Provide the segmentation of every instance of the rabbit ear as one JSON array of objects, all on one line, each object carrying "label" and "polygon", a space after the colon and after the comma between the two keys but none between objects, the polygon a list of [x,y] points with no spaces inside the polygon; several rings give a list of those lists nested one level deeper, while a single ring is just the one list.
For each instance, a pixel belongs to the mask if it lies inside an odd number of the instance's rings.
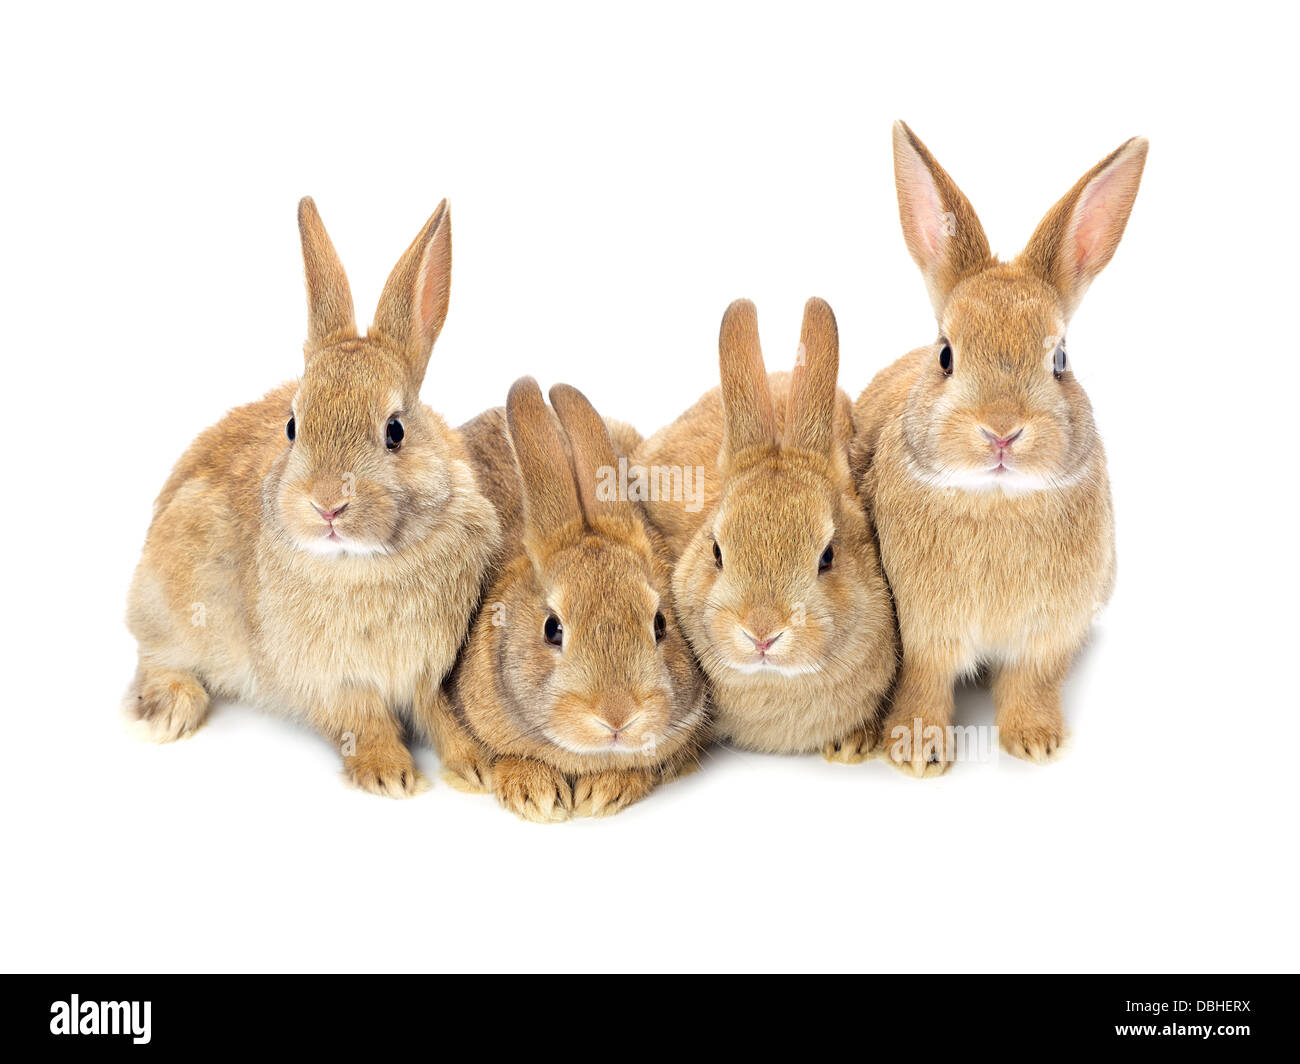
[{"label": "rabbit ear", "polygon": [[1139,136],[1129,140],[1085,175],[1046,215],[1018,260],[1059,291],[1064,302],[1067,319],[1073,313],[1091,282],[1111,259],[1122,236],[1138,191],[1149,142]]},{"label": "rabbit ear", "polygon": [[559,431],[546,405],[536,381],[529,376],[516,381],[509,391],[507,402],[507,421],[523,485],[526,538],[535,543],[542,541],[570,522],[581,519],[582,515],[567,454]]},{"label": "rabbit ear", "polygon": [[298,220],[305,271],[309,310],[308,325],[308,341],[311,346],[321,345],[341,339],[354,338],[357,334],[352,298],[344,269],[324,226],[313,200],[305,196],[298,206]]},{"label": "rabbit ear", "polygon": [[727,460],[749,447],[771,445],[776,442],[777,430],[770,389],[759,342],[756,307],[751,301],[742,299],[732,303],[724,314],[719,337],[719,350],[724,421],[723,459]]},{"label": "rabbit ear", "polygon": [[404,355],[416,386],[423,380],[432,348],[444,323],[449,301],[451,262],[451,222],[448,202],[443,200],[394,268],[385,285],[369,332],[392,344]]},{"label": "rabbit ear", "polygon": [[617,496],[617,456],[605,422],[582,392],[568,384],[557,384],[550,389],[549,397],[569,441],[573,474],[582,511],[588,522],[594,524],[597,519],[631,526],[635,522],[631,503]]},{"label": "rabbit ear", "polygon": [[904,122],[896,121],[893,128],[893,145],[896,185],[902,226],[908,250],[922,272],[936,315],[940,316],[952,290],[961,279],[989,264],[991,254],[986,236],[971,204],[952,179]]},{"label": "rabbit ear", "polygon": [[829,304],[819,298],[810,298],[805,305],[801,334],[800,355],[793,372],[789,400],[785,447],[820,454],[829,454],[834,444],[835,417],[838,395],[838,335],[836,319]]}]

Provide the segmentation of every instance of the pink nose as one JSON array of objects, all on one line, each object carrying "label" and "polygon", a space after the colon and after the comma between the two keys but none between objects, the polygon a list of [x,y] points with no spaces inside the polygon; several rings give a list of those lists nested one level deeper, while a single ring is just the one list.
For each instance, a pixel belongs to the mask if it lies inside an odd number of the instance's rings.
[{"label": "pink nose", "polygon": [[343,504],[331,510],[326,510],[318,506],[313,503],[313,506],[321,517],[328,522],[331,522],[346,509],[348,504]]},{"label": "pink nose", "polygon": [[1003,451],[1010,447],[1022,434],[1023,427],[1006,436],[999,436],[987,429],[981,430],[992,445],[996,447],[999,451]]},{"label": "pink nose", "polygon": [[766,653],[781,637],[782,633],[775,634],[777,635],[761,640],[750,637],[756,650],[760,653]]}]

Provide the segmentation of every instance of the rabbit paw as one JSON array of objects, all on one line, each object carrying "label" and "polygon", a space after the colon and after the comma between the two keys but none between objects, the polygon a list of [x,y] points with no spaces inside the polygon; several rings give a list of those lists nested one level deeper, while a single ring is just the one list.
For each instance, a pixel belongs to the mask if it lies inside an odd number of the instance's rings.
[{"label": "rabbit paw", "polygon": [[823,756],[827,761],[848,764],[856,764],[868,759],[876,745],[878,738],[874,731],[866,728],[860,728],[841,738],[826,743],[823,748]]},{"label": "rabbit paw", "polygon": [[573,790],[574,816],[600,817],[612,815],[649,794],[656,782],[647,773],[636,771],[606,771],[577,777]]},{"label": "rabbit paw", "polygon": [[1063,749],[1066,733],[1063,721],[1058,714],[1054,720],[1045,714],[1043,718],[1017,721],[999,726],[999,741],[1003,750],[1018,758],[1038,763],[1046,763],[1055,759]]},{"label": "rabbit paw", "polygon": [[197,679],[186,673],[167,669],[146,673],[137,684],[133,701],[128,699],[127,709],[143,738],[160,743],[170,742],[191,735],[205,721],[210,705],[209,696]]},{"label": "rabbit paw", "polygon": [[443,762],[440,773],[443,780],[451,787],[465,793],[481,794],[490,793],[493,787],[492,764],[489,757],[468,751],[463,754]]},{"label": "rabbit paw", "polygon": [[948,747],[950,733],[947,722],[929,718],[909,710],[895,710],[885,722],[883,743],[885,758],[895,767],[915,778],[931,778],[943,775],[951,764],[952,752]]},{"label": "rabbit paw", "polygon": [[524,758],[506,757],[498,760],[493,767],[493,788],[501,805],[526,820],[539,823],[552,823],[568,819],[573,809],[572,789],[563,775],[542,762]]},{"label": "rabbit paw", "polygon": [[415,796],[430,788],[429,782],[416,768],[409,752],[403,746],[397,745],[393,747],[348,757],[345,762],[347,779],[357,788],[376,795],[395,798],[407,798]]}]

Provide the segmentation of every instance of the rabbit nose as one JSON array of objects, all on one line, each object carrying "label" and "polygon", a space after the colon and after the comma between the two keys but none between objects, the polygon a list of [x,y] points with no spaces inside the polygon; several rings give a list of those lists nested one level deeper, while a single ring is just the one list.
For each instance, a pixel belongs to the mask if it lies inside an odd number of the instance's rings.
[{"label": "rabbit nose", "polygon": [[637,703],[629,696],[607,696],[598,703],[594,715],[597,721],[616,736],[631,725],[639,715]]},{"label": "rabbit nose", "polygon": [[328,510],[312,502],[313,507],[322,518],[330,523],[347,509],[348,505],[347,503],[342,504]]},{"label": "rabbit nose", "polygon": [[760,652],[764,652],[784,634],[787,624],[786,616],[773,604],[769,602],[751,607],[742,617],[740,629],[744,636],[751,641]]},{"label": "rabbit nose", "polygon": [[1013,432],[1007,435],[999,435],[987,428],[982,427],[981,430],[984,435],[995,448],[999,451],[1004,451],[1012,445],[1023,433],[1023,427],[1017,429]]}]

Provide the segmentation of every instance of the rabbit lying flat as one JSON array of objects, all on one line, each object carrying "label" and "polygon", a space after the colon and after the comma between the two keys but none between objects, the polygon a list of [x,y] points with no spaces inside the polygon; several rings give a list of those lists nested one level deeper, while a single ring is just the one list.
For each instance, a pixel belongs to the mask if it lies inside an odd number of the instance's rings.
[{"label": "rabbit lying flat", "polygon": [[248,700],[299,717],[339,746],[351,781],[373,793],[408,797],[424,787],[403,739],[403,715],[423,726],[438,716],[438,690],[462,643],[500,534],[496,511],[479,490],[460,437],[418,399],[429,356],[447,312],[451,261],[450,215],[444,201],[389,276],[370,331],[359,337],[347,278],[311,199],[304,199],[298,210],[310,310],[304,377],[230,413],[191,444],[162,490],[129,595],[128,624],[139,643],[139,667],[125,707],[153,739],[168,742],[201,726],[213,695]]},{"label": "rabbit lying flat", "polygon": [[792,374],[766,374],[759,344],[756,310],[747,300],[733,303],[723,319],[719,343],[722,384],[652,438],[638,451],[637,463],[651,468],[700,468],[707,502],[698,513],[672,499],[647,502],[646,514],[667,539],[676,559],[674,584],[679,620],[709,679],[711,706],[718,734],[749,750],[782,753],[823,752],[830,760],[860,761],[872,751],[878,734],[877,712],[897,668],[897,639],[891,605],[872,534],[847,464],[851,424],[849,397],[837,388],[838,332],[830,306],[814,298],[805,305],[800,360]]},{"label": "rabbit lying flat", "polygon": [[502,805],[526,819],[543,822],[615,813],[649,793],[658,783],[693,766],[707,727],[703,679],[674,620],[669,558],[663,544],[631,501],[599,490],[618,460],[610,429],[625,443],[636,444],[635,432],[614,422],[608,428],[580,391],[561,384],[551,389],[552,413],[531,377],[512,386],[505,413],[509,437],[501,431],[500,411],[490,411],[463,428],[484,478],[484,488],[501,509],[508,539],[461,658],[448,683],[449,716],[434,730],[445,779],[464,790],[494,790]]},{"label": "rabbit lying flat", "polygon": [[998,262],[966,197],[906,125],[894,127],[896,181],[906,242],[925,279],[938,321],[939,338],[882,371],[855,403],[854,466],[877,527],[883,564],[895,595],[904,659],[883,739],[892,761],[918,776],[942,773],[954,755],[948,736],[955,680],[989,664],[1001,746],[1016,756],[1042,761],[1058,752],[1065,735],[1059,688],[1099,606],[1110,596],[1115,566],[1112,508],[1104,454],[1087,398],[1067,363],[1064,329],[1089,284],[1111,258],[1123,233],[1142,175],[1148,142],[1129,140],[1085,175],[1043,220],[1024,251],[1009,263]]}]

